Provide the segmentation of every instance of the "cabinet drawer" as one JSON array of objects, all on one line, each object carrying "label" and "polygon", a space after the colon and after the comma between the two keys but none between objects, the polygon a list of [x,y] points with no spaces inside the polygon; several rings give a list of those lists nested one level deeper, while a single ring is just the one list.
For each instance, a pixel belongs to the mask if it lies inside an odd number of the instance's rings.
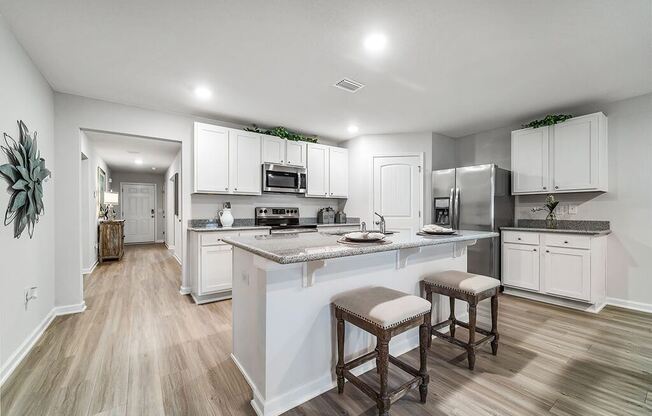
[{"label": "cabinet drawer", "polygon": [[583,249],[590,249],[590,237],[586,236],[567,234],[544,234],[543,241],[546,246],[570,248]]},{"label": "cabinet drawer", "polygon": [[504,231],[502,236],[503,242],[508,243],[522,244],[539,245],[539,234],[537,233],[530,232],[508,231]]},{"label": "cabinet drawer", "polygon": [[221,244],[225,244],[221,240],[228,237],[234,237],[238,236],[238,232],[234,231],[224,232],[220,231],[216,232],[205,233],[201,235],[201,245],[203,246]]}]

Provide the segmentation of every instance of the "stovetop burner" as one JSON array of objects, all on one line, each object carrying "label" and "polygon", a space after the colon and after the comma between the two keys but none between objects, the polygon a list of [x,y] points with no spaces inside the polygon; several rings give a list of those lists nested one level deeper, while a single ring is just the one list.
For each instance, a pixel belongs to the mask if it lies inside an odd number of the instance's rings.
[{"label": "stovetop burner", "polygon": [[316,232],[317,228],[316,224],[300,224],[299,218],[300,218],[299,208],[295,207],[255,207],[255,224],[259,226],[271,226],[271,233],[295,233]]}]

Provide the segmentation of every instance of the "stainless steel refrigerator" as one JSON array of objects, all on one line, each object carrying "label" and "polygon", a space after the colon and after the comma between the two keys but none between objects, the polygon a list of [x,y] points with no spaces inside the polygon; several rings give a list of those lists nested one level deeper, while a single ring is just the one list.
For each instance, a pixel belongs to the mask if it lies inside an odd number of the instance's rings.
[{"label": "stainless steel refrigerator", "polygon": [[[514,221],[514,200],[511,194],[511,173],[492,164],[487,164],[442,170],[432,171],[433,223],[455,229],[493,231],[499,232],[499,227],[512,225]],[[468,272],[491,276],[500,280],[500,237],[490,239],[481,239],[467,249],[468,265]]]}]

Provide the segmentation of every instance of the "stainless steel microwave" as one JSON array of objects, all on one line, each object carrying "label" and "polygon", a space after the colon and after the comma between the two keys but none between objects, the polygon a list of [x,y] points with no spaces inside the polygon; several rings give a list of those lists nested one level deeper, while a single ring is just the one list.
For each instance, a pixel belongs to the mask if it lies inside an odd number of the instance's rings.
[{"label": "stainless steel microwave", "polygon": [[306,168],[294,167],[272,164],[263,164],[262,169],[262,192],[287,193],[291,193],[306,194]]}]

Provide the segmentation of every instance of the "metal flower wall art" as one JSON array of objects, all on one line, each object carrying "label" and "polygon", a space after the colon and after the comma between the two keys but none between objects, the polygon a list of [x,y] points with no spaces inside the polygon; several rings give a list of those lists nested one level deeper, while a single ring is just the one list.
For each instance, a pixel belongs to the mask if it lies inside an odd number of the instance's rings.
[{"label": "metal flower wall art", "polygon": [[39,220],[39,216],[44,214],[43,193],[43,182],[52,174],[45,166],[45,160],[41,158],[37,145],[36,132],[31,135],[22,119],[18,124],[20,136],[18,142],[4,132],[4,139],[5,145],[0,147],[8,159],[8,163],[0,165],[0,174],[9,184],[8,190],[11,194],[4,218],[4,225],[6,226],[14,222],[14,237],[19,238],[26,227],[32,239],[35,225]]}]

